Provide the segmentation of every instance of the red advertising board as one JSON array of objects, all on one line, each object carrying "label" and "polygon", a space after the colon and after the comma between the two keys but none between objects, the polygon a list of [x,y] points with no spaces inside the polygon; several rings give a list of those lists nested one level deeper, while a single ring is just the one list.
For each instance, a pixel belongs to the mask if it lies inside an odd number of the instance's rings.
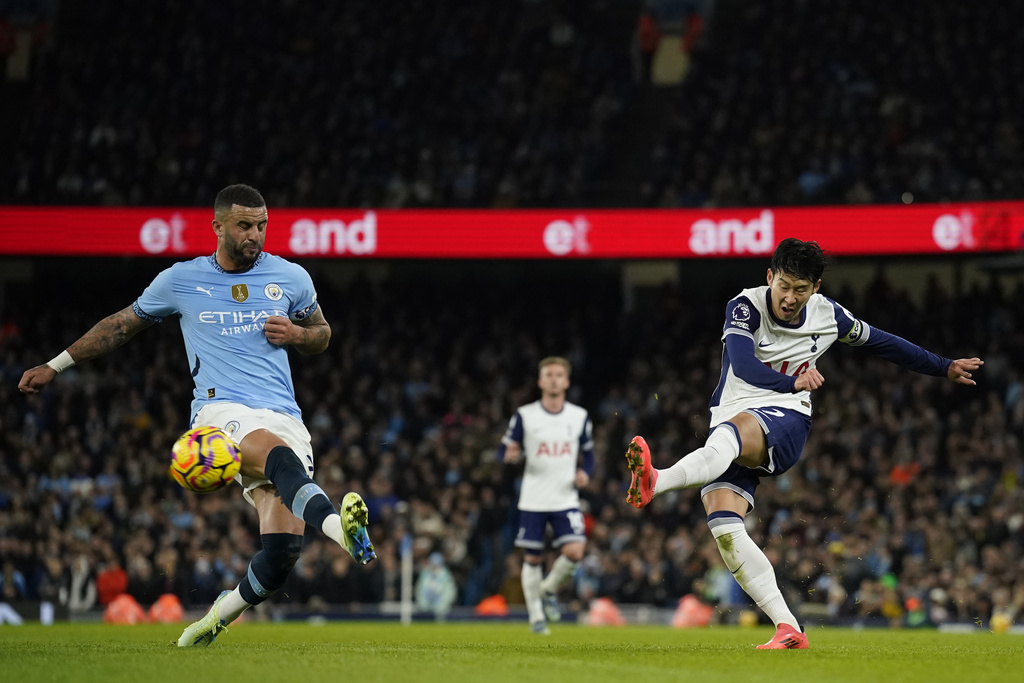
[{"label": "red advertising board", "polygon": [[[815,240],[837,255],[927,254],[1010,251],[1024,247],[1024,202],[903,205],[899,206],[772,208],[697,210],[427,210],[271,209],[266,250],[286,257],[349,258],[673,258],[738,257],[769,254],[780,239],[791,236]],[[212,209],[174,208],[0,207],[0,255],[143,256],[194,256],[213,252]]]}]

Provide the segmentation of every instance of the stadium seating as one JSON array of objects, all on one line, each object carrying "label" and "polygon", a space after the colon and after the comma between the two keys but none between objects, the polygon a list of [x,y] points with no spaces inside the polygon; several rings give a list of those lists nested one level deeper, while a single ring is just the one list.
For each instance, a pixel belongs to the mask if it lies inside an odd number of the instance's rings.
[{"label": "stadium seating", "polygon": [[[0,146],[9,162],[0,167],[0,203],[146,205],[203,204],[229,178],[243,178],[266,191],[273,205],[425,207],[680,206],[725,206],[1003,199],[1024,196],[1024,164],[1016,116],[1023,107],[1020,83],[1024,57],[1015,46],[1024,11],[1019,5],[972,4],[951,0],[917,0],[884,6],[838,0],[826,8],[790,0],[658,0],[644,16],[662,42],[643,49],[687,51],[687,78],[679,85],[655,88],[641,73],[640,2],[409,2],[396,15],[367,0],[319,7],[265,0],[177,4],[148,12],[124,0],[93,5],[64,2],[34,41],[28,81],[5,90]],[[701,15],[699,39],[688,27]]]}]

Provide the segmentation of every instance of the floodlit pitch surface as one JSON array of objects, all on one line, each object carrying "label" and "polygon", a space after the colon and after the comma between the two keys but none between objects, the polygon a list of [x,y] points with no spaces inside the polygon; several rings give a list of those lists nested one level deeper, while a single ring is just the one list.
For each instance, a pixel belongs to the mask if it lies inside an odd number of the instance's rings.
[{"label": "floodlit pitch surface", "polygon": [[1024,636],[979,631],[965,634],[893,630],[821,628],[810,630],[810,651],[756,651],[753,646],[770,638],[769,628],[746,629],[723,627],[688,630],[639,626],[595,628],[555,624],[549,637],[533,636],[524,623],[416,623],[409,627],[379,622],[339,622],[317,625],[290,623],[243,623],[233,627],[208,649],[180,649],[173,645],[182,627],[161,625],[118,626],[91,624],[0,626],[0,680],[21,683],[40,681],[162,683],[216,683],[240,681],[255,683],[331,681],[339,683],[396,682],[439,683],[584,681],[588,683],[638,683],[666,681],[828,683],[843,681],[863,683],[1019,680],[1024,662]]}]

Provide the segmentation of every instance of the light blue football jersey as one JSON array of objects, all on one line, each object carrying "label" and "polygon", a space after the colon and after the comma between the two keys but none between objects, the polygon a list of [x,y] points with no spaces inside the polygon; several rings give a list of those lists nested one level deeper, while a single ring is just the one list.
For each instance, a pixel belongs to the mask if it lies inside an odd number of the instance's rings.
[{"label": "light blue football jersey", "polygon": [[296,402],[287,349],[270,344],[262,331],[267,318],[276,315],[299,321],[311,315],[318,306],[313,283],[305,269],[282,258],[263,252],[250,269],[240,273],[225,272],[211,255],[177,263],[158,274],[133,305],[134,314],[145,319],[160,322],[168,316],[177,315],[184,339],[190,370],[195,382],[192,417],[209,402],[235,402],[254,408],[264,408],[301,418],[301,412]]}]

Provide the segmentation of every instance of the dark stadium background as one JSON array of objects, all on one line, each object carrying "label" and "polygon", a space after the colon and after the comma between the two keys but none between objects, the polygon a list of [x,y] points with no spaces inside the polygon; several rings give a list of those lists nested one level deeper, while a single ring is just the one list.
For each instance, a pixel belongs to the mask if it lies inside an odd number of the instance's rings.
[{"label": "dark stadium background", "polygon": [[[0,203],[7,206],[208,207],[220,186],[240,180],[260,187],[272,207],[436,209],[783,207],[1017,200],[1024,198],[1019,112],[1024,111],[1024,18],[1019,3],[686,0],[574,2],[570,0],[300,3],[268,0],[148,3],[0,0]],[[733,624],[750,605],[719,559],[695,491],[664,497],[640,514],[624,503],[623,447],[634,433],[648,434],[661,467],[704,441],[707,400],[718,376],[723,303],[742,288],[762,283],[765,257],[710,260],[306,260],[335,335],[325,355],[293,358],[298,397],[316,445],[318,480],[335,500],[352,488],[367,498],[379,561],[363,569],[313,533],[287,586],[254,616],[377,615],[398,599],[398,547],[410,532],[417,571],[434,550],[443,553],[459,584],[459,617],[490,594],[521,602],[513,537],[516,475],[493,461],[493,450],[515,406],[535,398],[536,360],[557,353],[574,362],[572,395],[595,417],[599,466],[584,496],[589,513],[589,553],[564,601],[579,615],[595,597],[610,597],[630,615],[651,604],[665,616],[690,592],[717,607],[716,619]],[[767,549],[788,599],[805,622],[883,625],[987,624],[997,612],[1016,620],[1024,606],[1024,533],[1021,260],[1013,253],[838,258],[822,289],[866,320],[947,356],[986,359],[977,389],[911,374],[845,347],[826,355],[811,440],[797,469],[759,488],[753,537]],[[34,618],[39,601],[55,603],[61,616],[97,619],[120,570],[127,574],[127,591],[146,607],[167,591],[198,612],[238,579],[259,540],[254,515],[238,495],[195,496],[178,490],[165,476],[167,448],[185,427],[190,389],[180,337],[172,323],[146,332],[118,352],[66,373],[39,397],[25,398],[15,388],[23,370],[55,355],[101,317],[129,304],[169,259],[53,257],[0,255],[0,598]],[[651,26],[682,52],[651,54]],[[23,228],[0,224],[0,240]]]}]

